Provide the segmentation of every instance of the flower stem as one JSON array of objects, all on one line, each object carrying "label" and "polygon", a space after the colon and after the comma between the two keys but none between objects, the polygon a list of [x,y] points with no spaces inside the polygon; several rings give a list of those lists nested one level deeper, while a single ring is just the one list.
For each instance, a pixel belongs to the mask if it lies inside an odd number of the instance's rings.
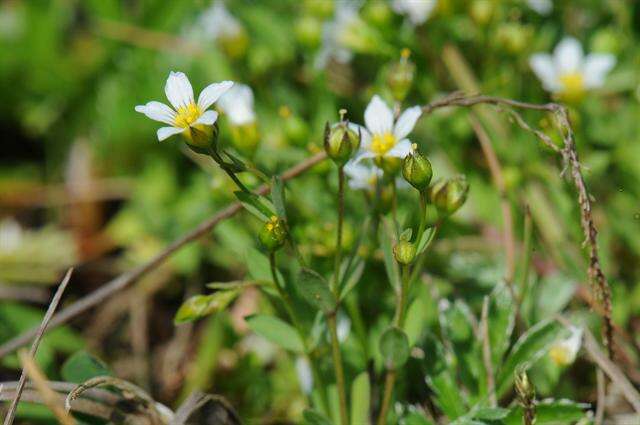
[{"label": "flower stem", "polygon": [[339,297],[340,275],[342,251],[342,240],[344,212],[344,188],[345,178],[343,166],[338,167],[338,212],[337,225],[336,248],[334,270],[333,292],[337,300]]},{"label": "flower stem", "polygon": [[270,267],[273,282],[282,300],[288,315],[301,339],[303,342],[305,354],[311,368],[314,380],[317,384],[321,398],[322,406],[325,412],[329,413],[329,404],[324,381],[317,365],[308,349],[308,343],[301,324],[295,313],[291,299],[280,282],[278,277],[275,253],[271,252],[269,255]]},{"label": "flower stem", "polygon": [[239,179],[236,174],[223,159],[214,149],[210,149],[209,153],[212,158],[220,167],[234,182],[238,187],[241,191],[248,193],[252,193]]},{"label": "flower stem", "polygon": [[388,408],[390,404],[392,394],[397,374],[396,370],[388,370],[385,379],[384,391],[381,409],[380,412],[377,423],[377,425],[385,425]]},{"label": "flower stem", "polygon": [[420,191],[420,215],[421,213],[418,231],[416,238],[416,246],[419,246],[423,236],[426,226],[426,195],[424,191]]},{"label": "flower stem", "polygon": [[337,331],[336,314],[335,312],[326,316],[331,337],[332,354],[336,378],[336,382],[339,398],[340,422],[343,425],[348,425],[347,407],[344,374],[340,349]]}]

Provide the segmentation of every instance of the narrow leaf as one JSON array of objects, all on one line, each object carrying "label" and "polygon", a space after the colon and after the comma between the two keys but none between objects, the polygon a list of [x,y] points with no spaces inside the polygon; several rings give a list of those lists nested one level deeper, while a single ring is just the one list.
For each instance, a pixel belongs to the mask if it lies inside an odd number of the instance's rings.
[{"label": "narrow leaf", "polygon": [[304,352],[304,344],[296,330],[290,325],[277,317],[268,315],[254,315],[245,319],[249,326],[254,332],[262,336],[268,340],[282,347],[282,348],[296,352]]},{"label": "narrow leaf", "polygon": [[275,175],[277,176],[273,176],[271,187],[271,196],[275,210],[277,216],[285,220],[287,219],[286,213],[285,202],[285,191],[283,182],[280,176]]},{"label": "narrow leaf", "polygon": [[353,382],[351,390],[351,425],[357,425],[369,423],[370,401],[370,384],[368,372],[362,372],[357,376]]},{"label": "narrow leaf", "polygon": [[112,375],[112,372],[104,362],[83,350],[75,353],[65,361],[61,369],[61,375],[65,381],[76,383],[81,383],[98,376]]},{"label": "narrow leaf", "polygon": [[336,301],[329,288],[328,282],[323,277],[313,270],[306,268],[302,268],[297,279],[297,288],[302,296],[309,304],[326,313],[329,313],[335,310],[336,306]]},{"label": "narrow leaf", "polygon": [[240,292],[236,289],[218,291],[209,295],[197,295],[190,298],[181,305],[174,318],[174,323],[179,324],[193,321],[208,315],[225,309]]},{"label": "narrow leaf", "polygon": [[276,215],[274,205],[264,197],[242,191],[236,191],[234,194],[246,209],[262,221],[267,221],[271,217]]},{"label": "narrow leaf", "polygon": [[419,338],[422,332],[426,318],[426,306],[423,300],[418,298],[412,303],[407,312],[405,321],[404,330],[407,334],[410,347],[414,345]]},{"label": "narrow leaf", "polygon": [[387,276],[392,287],[397,290],[400,286],[400,274],[398,266],[393,253],[393,244],[394,244],[390,227],[387,220],[383,220],[380,233],[380,242],[384,256],[384,263]]},{"label": "narrow leaf", "polygon": [[436,395],[435,400],[436,404],[451,421],[465,414],[466,410],[466,404],[461,395],[458,385],[448,371],[443,371],[434,377],[426,379]]}]

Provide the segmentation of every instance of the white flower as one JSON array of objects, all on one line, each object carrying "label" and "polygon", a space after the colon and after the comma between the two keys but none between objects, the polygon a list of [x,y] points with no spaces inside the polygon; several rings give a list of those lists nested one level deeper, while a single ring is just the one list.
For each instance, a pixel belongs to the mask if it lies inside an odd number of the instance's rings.
[{"label": "white flower", "polygon": [[541,15],[546,15],[550,14],[553,8],[553,0],[527,0],[527,5],[536,12]]},{"label": "white flower", "polygon": [[383,176],[383,171],[379,168],[373,165],[366,166],[362,163],[358,163],[351,159],[344,167],[344,171],[348,178],[348,183],[350,188],[356,190],[368,190],[374,188],[378,179]]},{"label": "white flower", "polygon": [[184,72],[170,72],[165,87],[165,93],[173,109],[162,102],[152,101],[144,105],[135,106],[136,111],[144,114],[151,119],[168,124],[168,127],[161,127],[157,132],[158,140],[162,141],[173,135],[183,133],[190,138],[190,129],[197,126],[212,126],[218,118],[218,113],[207,109],[234,85],[232,81],[225,81],[208,85],[200,94],[196,104],[192,87]]},{"label": "white flower", "polygon": [[612,54],[591,53],[585,57],[579,41],[571,37],[565,37],[556,47],[552,55],[541,53],[531,55],[530,64],[534,72],[542,82],[544,89],[568,101],[578,101],[587,90],[601,87],[604,83],[607,73],[614,67],[616,60]]},{"label": "white flower", "polygon": [[391,6],[395,13],[407,15],[412,25],[417,26],[423,24],[430,16],[437,3],[437,0],[393,0]]},{"label": "white flower", "polygon": [[295,362],[295,366],[298,378],[302,391],[306,394],[311,394],[313,386],[313,376],[311,368],[309,362],[306,357],[298,356]]},{"label": "white flower", "polygon": [[566,366],[574,362],[581,345],[583,332],[581,328],[575,327],[571,327],[571,334],[568,338],[557,343],[550,349],[549,354],[553,362],[560,366]]},{"label": "white flower", "polygon": [[235,85],[221,97],[218,102],[218,108],[226,114],[233,125],[239,126],[251,123],[255,121],[254,102],[253,92],[249,86],[242,84],[233,84]]},{"label": "white flower", "polygon": [[421,107],[417,106],[412,107],[404,111],[395,122],[392,110],[388,106],[379,96],[375,95],[370,102],[365,111],[364,116],[366,128],[360,128],[362,138],[361,143],[361,151],[356,158],[356,163],[364,158],[385,157],[394,157],[403,158],[408,155],[411,150],[412,143],[406,137],[413,129],[418,119],[422,113]]},{"label": "white flower", "polygon": [[352,26],[357,24],[360,18],[358,14],[359,4],[355,2],[340,1],[336,5],[334,20],[323,24],[322,33],[322,45],[315,62],[316,68],[324,68],[331,58],[340,63],[349,63],[354,55],[345,42],[345,40]]},{"label": "white flower", "polygon": [[210,7],[204,11],[200,17],[196,26],[200,28],[205,37],[215,40],[222,38],[235,38],[243,33],[242,25],[227,9],[223,1],[217,1]]},{"label": "white flower", "polygon": [[18,222],[12,218],[7,218],[0,221],[0,252],[8,253],[14,251],[20,247],[24,238],[24,231]]},{"label": "white flower", "polygon": [[337,327],[336,329],[339,342],[344,342],[348,337],[350,333],[351,327],[351,322],[348,316],[339,312],[337,320]]}]

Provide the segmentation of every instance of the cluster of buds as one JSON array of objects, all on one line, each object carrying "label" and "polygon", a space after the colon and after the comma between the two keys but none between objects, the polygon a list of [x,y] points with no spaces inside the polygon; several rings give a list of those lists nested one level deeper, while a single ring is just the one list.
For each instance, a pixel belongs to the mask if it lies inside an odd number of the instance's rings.
[{"label": "cluster of buds", "polygon": [[339,167],[343,166],[360,147],[361,134],[349,127],[349,122],[343,118],[347,111],[342,109],[340,113],[341,118],[339,122],[331,126],[327,123],[325,127],[324,143],[324,147],[327,154]]},{"label": "cluster of buds", "polygon": [[429,188],[429,197],[431,201],[435,206],[440,214],[446,216],[453,214],[465,203],[469,189],[469,185],[465,177],[461,175],[445,180],[438,181]]},{"label": "cluster of buds", "polygon": [[520,370],[515,372],[515,378],[514,383],[518,400],[522,406],[524,411],[523,417],[525,425],[533,425],[535,422],[535,388],[529,379],[525,370]]},{"label": "cluster of buds", "polygon": [[417,151],[417,145],[413,143],[411,153],[404,158],[402,166],[402,175],[406,181],[419,191],[423,191],[428,187],[433,175],[432,167],[430,161],[424,156]]},{"label": "cluster of buds", "polygon": [[409,60],[410,53],[409,49],[402,49],[400,60],[393,64],[390,69],[387,79],[387,83],[395,101],[401,102],[405,99],[408,92],[412,85],[415,73],[415,64]]},{"label": "cluster of buds", "polygon": [[287,234],[286,227],[283,221],[276,216],[272,216],[267,222],[265,222],[258,236],[261,244],[270,252],[275,252],[283,246],[286,240]]}]

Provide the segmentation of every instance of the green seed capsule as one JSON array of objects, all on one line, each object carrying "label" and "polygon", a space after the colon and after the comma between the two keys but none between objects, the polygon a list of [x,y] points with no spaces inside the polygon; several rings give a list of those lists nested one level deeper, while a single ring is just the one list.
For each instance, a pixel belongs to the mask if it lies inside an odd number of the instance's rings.
[{"label": "green seed capsule", "polygon": [[394,256],[397,262],[403,265],[411,264],[414,260],[416,255],[416,245],[406,240],[401,240],[394,246],[393,250]]},{"label": "green seed capsule", "polygon": [[276,251],[284,245],[286,238],[286,230],[283,222],[275,216],[272,216],[264,225],[259,234],[259,239],[261,243],[268,251],[272,252]]},{"label": "green seed capsule", "polygon": [[413,82],[415,73],[415,64],[409,60],[410,51],[407,49],[403,49],[400,60],[392,65],[389,71],[387,82],[394,100],[401,102],[405,99]]},{"label": "green seed capsule", "polygon": [[422,191],[427,188],[431,180],[433,173],[431,164],[429,160],[418,152],[415,150],[403,160],[402,173],[405,180],[415,188],[420,191]]},{"label": "green seed capsule", "polygon": [[360,147],[360,135],[350,128],[349,127],[347,121],[341,121],[332,127],[327,123],[325,127],[325,135],[324,146],[327,154],[337,165],[342,166],[350,159],[352,155]]},{"label": "green seed capsule", "polygon": [[458,176],[447,180],[436,182],[429,190],[429,196],[431,201],[436,207],[441,215],[450,215],[456,212],[466,201],[469,189],[469,185],[464,176]]}]

